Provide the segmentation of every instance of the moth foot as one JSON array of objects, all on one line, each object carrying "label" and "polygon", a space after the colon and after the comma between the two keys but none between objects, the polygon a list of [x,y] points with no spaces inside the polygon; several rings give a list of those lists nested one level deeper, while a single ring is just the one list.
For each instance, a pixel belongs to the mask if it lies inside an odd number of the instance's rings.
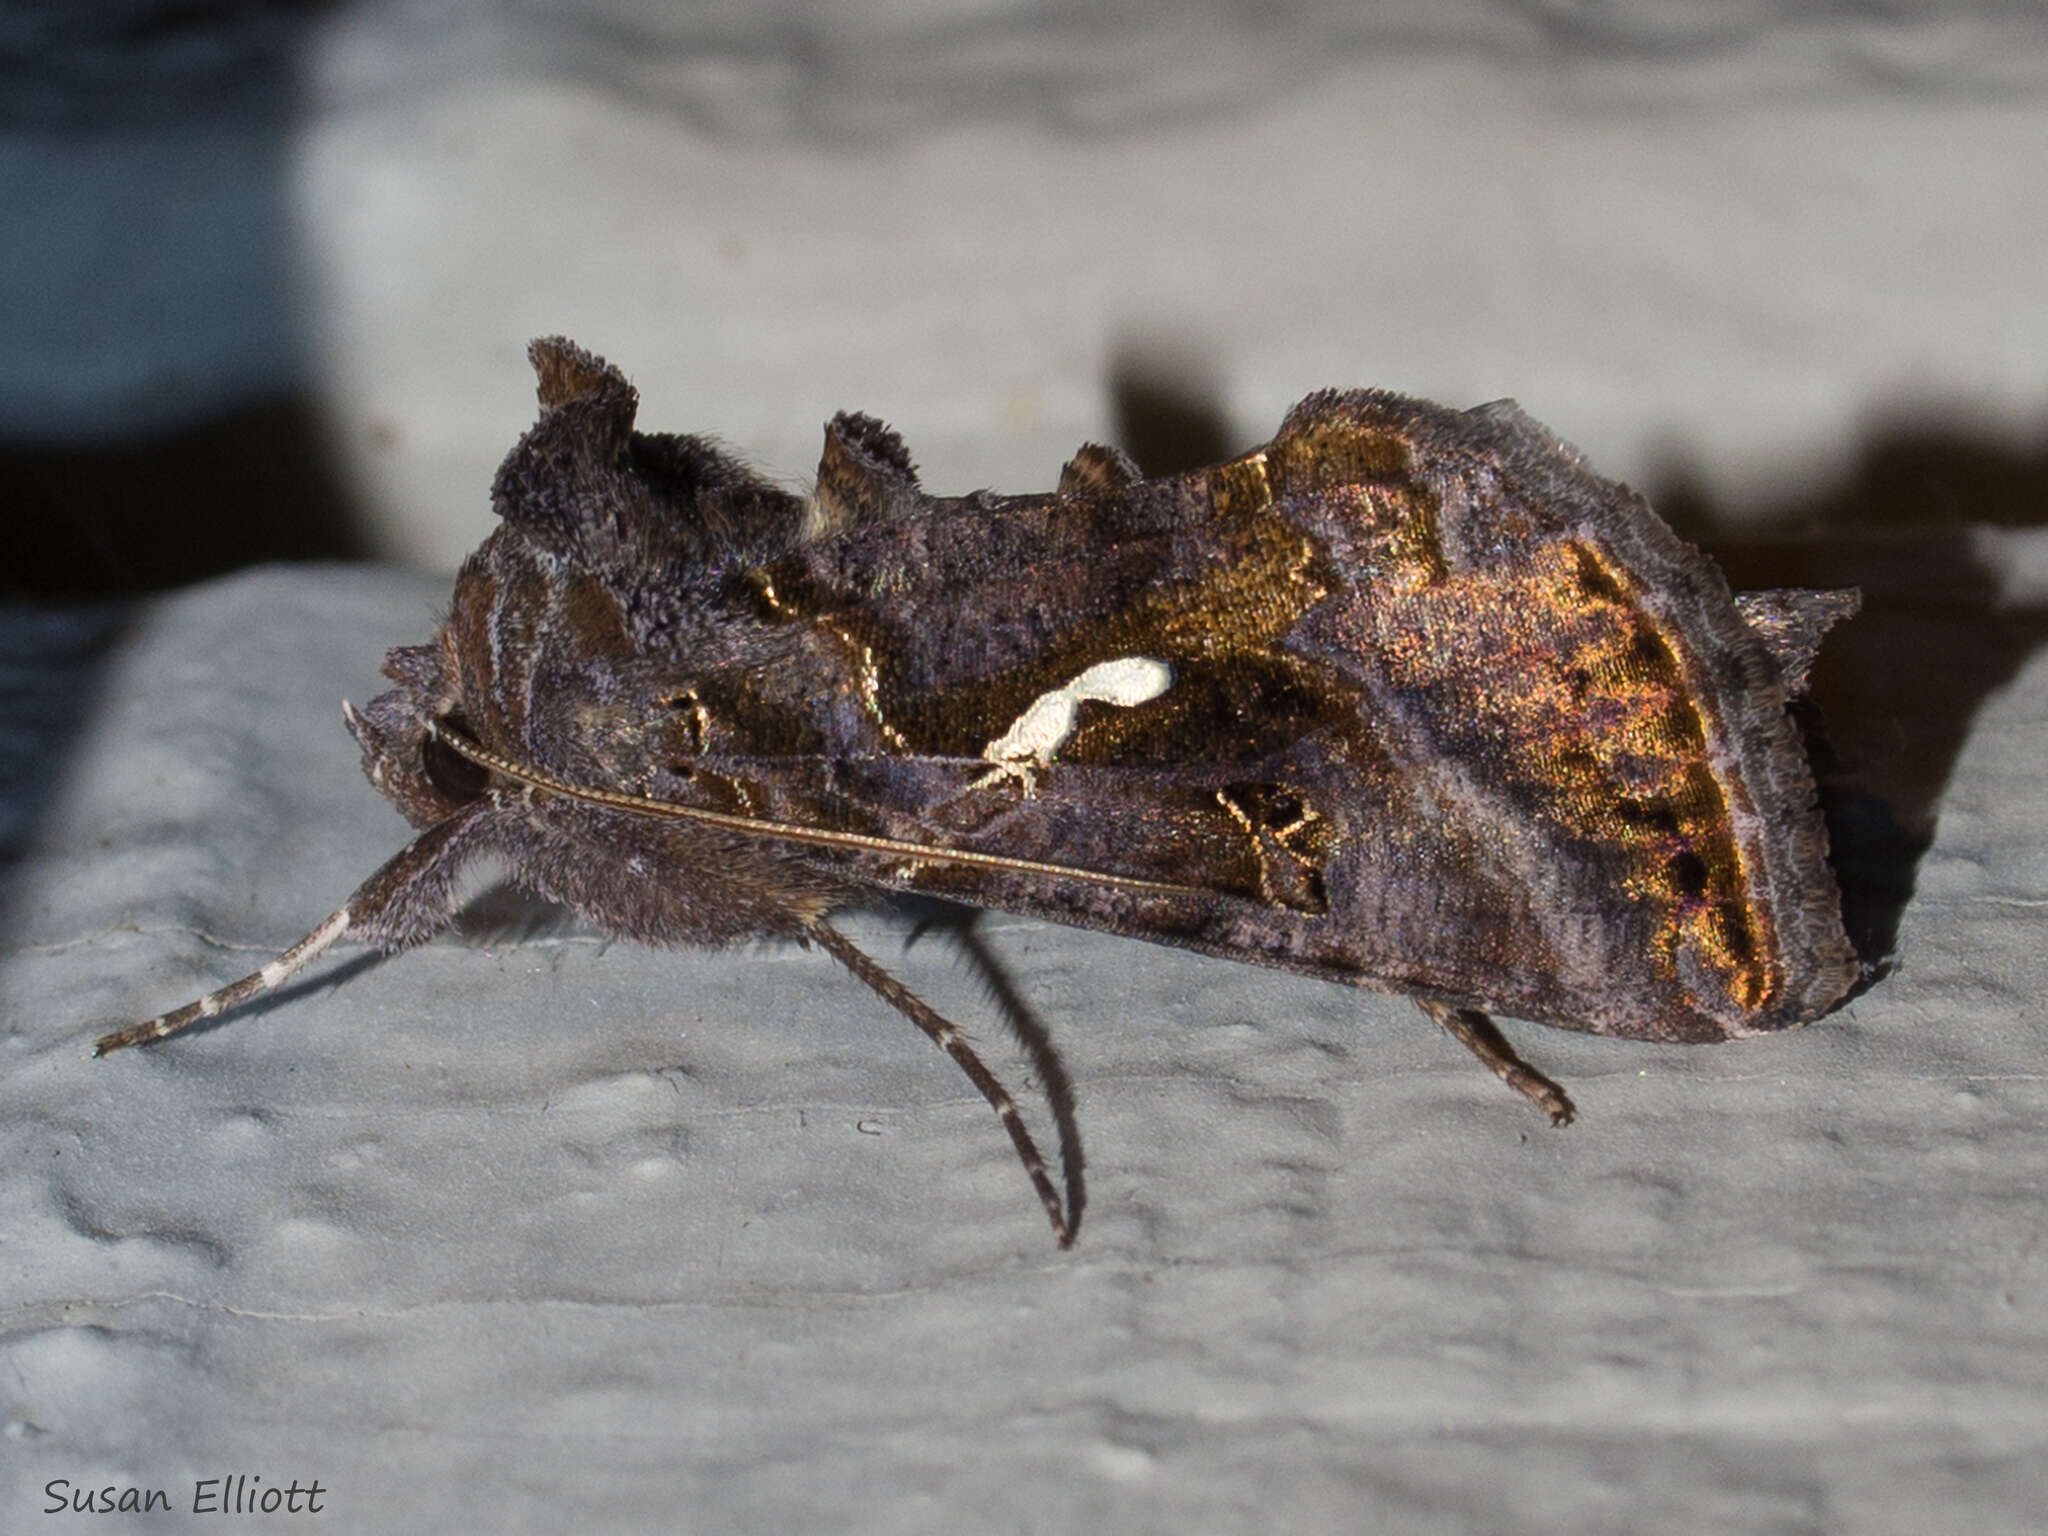
[{"label": "moth foot", "polygon": [[1558,1128],[1570,1125],[1576,1118],[1575,1106],[1559,1084],[1532,1072],[1533,1084],[1513,1084],[1548,1114],[1552,1126]]},{"label": "moth foot", "polygon": [[1553,1080],[1518,1060],[1511,1060],[1504,1069],[1495,1066],[1496,1073],[1507,1086],[1520,1093],[1548,1115],[1550,1123],[1555,1129],[1572,1124],[1576,1117],[1576,1108],[1563,1088]]}]

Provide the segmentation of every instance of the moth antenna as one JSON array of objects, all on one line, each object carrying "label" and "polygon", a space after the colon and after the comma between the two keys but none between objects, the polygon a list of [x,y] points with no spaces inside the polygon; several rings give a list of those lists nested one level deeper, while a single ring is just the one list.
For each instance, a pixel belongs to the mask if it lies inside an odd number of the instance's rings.
[{"label": "moth antenna", "polygon": [[113,1051],[166,1038],[203,1019],[214,1017],[255,997],[279,987],[324,952],[346,932],[350,924],[350,909],[345,907],[330,915],[314,930],[262,968],[183,1007],[101,1037],[95,1044],[92,1055],[102,1057]]},{"label": "moth antenna", "polygon": [[696,822],[789,842],[880,853],[922,861],[1054,876],[1113,888],[1206,897],[1211,894],[1206,888],[993,854],[767,820],[569,783],[495,753],[437,721],[427,721],[427,733],[465,759],[510,780],[550,794],[641,815]]},{"label": "moth antenna", "polygon": [[872,990],[909,1019],[951,1057],[983,1095],[1001,1120],[1050,1220],[1059,1247],[1071,1248],[1075,1233],[1014,1099],[968,1044],[958,1029],[825,921],[815,919],[804,932]]}]

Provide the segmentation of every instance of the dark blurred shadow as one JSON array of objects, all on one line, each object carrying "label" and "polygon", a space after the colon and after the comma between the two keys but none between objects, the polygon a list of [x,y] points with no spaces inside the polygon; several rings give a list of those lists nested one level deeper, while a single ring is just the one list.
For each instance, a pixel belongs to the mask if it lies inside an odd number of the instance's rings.
[{"label": "dark blurred shadow", "polygon": [[1109,384],[1117,445],[1129,453],[1147,475],[1174,475],[1222,461],[1245,445],[1231,443],[1226,417],[1218,402],[1219,390],[1205,361],[1194,353],[1155,343],[1129,341],[1114,349]]},{"label": "dark blurred shadow", "polygon": [[1739,531],[1686,476],[1676,477],[1651,498],[1669,523],[1712,553],[1738,590],[1785,586],[1861,587],[1865,604],[1858,615],[1829,634],[1813,674],[1815,760],[1851,937],[1868,962],[1891,955],[1920,859],[1934,838],[1940,802],[1983,700],[2011,681],[2048,635],[2048,607],[2001,605],[1999,571],[1972,527],[2034,528],[2048,521],[2048,448],[2006,445],[1972,433],[1907,424],[1879,431],[1839,482],[1745,516]]},{"label": "dark blurred shadow", "polygon": [[514,946],[531,941],[587,931],[566,907],[535,897],[502,878],[491,883],[462,905],[450,923],[450,932],[459,942],[480,947]]},{"label": "dark blurred shadow", "polygon": [[249,405],[174,432],[76,447],[0,446],[0,501],[15,517],[0,595],[58,601],[172,588],[269,560],[362,559],[367,553],[311,405],[301,399]]},{"label": "dark blurred shadow", "polygon": [[6,901],[14,869],[26,855],[58,781],[51,769],[51,755],[60,756],[87,718],[96,695],[95,681],[106,657],[126,630],[129,611],[121,604],[107,603],[46,610],[0,606],[0,935],[6,934]]},{"label": "dark blurred shadow", "polygon": [[0,507],[6,507],[9,545],[0,564],[0,597],[93,598],[161,589],[266,560],[349,557],[362,549],[313,411],[293,205],[294,131],[303,107],[302,55],[312,22],[334,6],[326,0],[95,0],[0,10],[0,165],[10,191],[2,250],[12,286],[0,299],[0,328],[10,343],[0,447]]}]

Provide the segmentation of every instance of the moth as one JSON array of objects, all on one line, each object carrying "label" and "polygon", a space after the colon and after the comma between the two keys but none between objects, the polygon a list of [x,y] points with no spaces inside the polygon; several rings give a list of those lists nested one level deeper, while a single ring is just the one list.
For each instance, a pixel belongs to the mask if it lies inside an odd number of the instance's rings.
[{"label": "moth", "polygon": [[833,912],[910,891],[1408,995],[1559,1125],[1574,1114],[1564,1090],[1517,1058],[1490,1015],[1655,1042],[1714,1042],[1802,1025],[1836,1005],[1857,976],[1802,741],[1788,713],[1827,627],[1855,610],[1855,592],[1732,592],[1713,563],[1511,402],[1458,411],[1376,390],[1311,394],[1265,446],[1212,469],[1148,479],[1117,449],[1084,445],[1047,495],[926,495],[902,438],[870,416],[831,421],[813,494],[778,488],[704,438],[636,431],[637,393],[618,370],[564,339],[532,344],[541,413],[494,478],[495,530],[460,569],[448,617],[429,643],[388,654],[389,691],[344,715],[371,781],[421,832],[305,938],[248,978],[98,1042],[97,1054],[160,1039],[279,985],[344,936],[394,951],[425,941],[450,919],[463,866],[492,854],[520,885],[610,934],[656,944],[720,945],[775,936],[818,945],[916,1024],[962,1068],[998,1114],[1063,1246],[1074,1227],[1014,1102],[957,1030],[833,927]]}]

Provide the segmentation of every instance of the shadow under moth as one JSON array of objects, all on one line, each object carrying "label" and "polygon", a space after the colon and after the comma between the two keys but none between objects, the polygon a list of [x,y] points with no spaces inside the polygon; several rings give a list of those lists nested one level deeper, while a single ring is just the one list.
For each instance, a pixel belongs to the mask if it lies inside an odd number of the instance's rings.
[{"label": "shadow under moth", "polygon": [[900,438],[876,419],[844,413],[830,423],[813,496],[773,486],[704,438],[636,432],[637,394],[618,370],[561,338],[533,344],[541,416],[498,470],[491,496],[501,524],[460,569],[448,618],[430,643],[388,654],[392,690],[345,714],[369,778],[422,832],[301,941],[248,978],[98,1042],[97,1054],[160,1039],[279,985],[344,935],[392,951],[425,941],[451,919],[462,866],[481,855],[606,933],[656,944],[716,945],[774,936],[817,944],[908,1017],[957,1062],[998,1113],[1063,1245],[1073,1225],[1014,1102],[956,1029],[832,927],[830,913],[893,892],[923,893],[1408,995],[1560,1125],[1574,1113],[1561,1088],[1517,1059],[1487,1015],[1657,1042],[1709,1042],[1781,1030],[1824,1014],[1858,977],[1800,736],[1788,713],[1826,628],[1855,610],[1855,592],[1731,592],[1718,567],[1511,402],[1461,412],[1379,391],[1319,392],[1296,405],[1268,445],[1208,470],[1148,479],[1118,450],[1083,446],[1049,495],[929,497]]}]

